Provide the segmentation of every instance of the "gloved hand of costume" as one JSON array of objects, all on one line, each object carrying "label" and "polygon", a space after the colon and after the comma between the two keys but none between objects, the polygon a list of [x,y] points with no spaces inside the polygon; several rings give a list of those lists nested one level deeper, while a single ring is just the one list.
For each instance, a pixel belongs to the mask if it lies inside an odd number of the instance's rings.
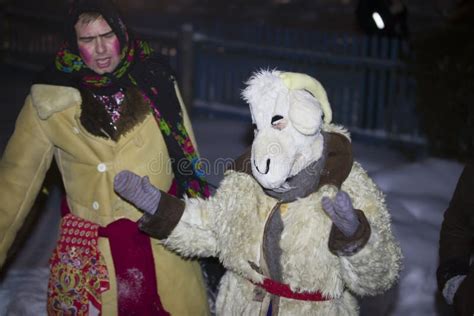
[{"label": "gloved hand of costume", "polygon": [[117,174],[114,179],[114,189],[120,196],[134,205],[141,210],[149,214],[154,214],[158,207],[161,198],[161,194],[160,190],[151,184],[148,176],[142,177],[128,170],[124,170]]},{"label": "gloved hand of costume", "polygon": [[327,196],[322,198],[322,204],[323,208],[328,215],[331,219],[335,226],[347,237],[351,237],[355,234],[360,224],[359,220],[355,211],[353,207],[352,202],[350,197],[347,193],[343,191],[338,191],[333,201]]}]

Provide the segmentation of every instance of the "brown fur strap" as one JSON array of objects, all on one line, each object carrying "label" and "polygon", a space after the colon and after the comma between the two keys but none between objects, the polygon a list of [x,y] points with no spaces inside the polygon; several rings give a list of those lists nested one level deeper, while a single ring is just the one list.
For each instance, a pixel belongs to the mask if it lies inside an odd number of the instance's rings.
[{"label": "brown fur strap", "polygon": [[360,224],[353,237],[346,237],[333,223],[330,235],[328,244],[330,252],[338,256],[351,256],[355,254],[361,250],[365,246],[369,239],[371,234],[371,230],[370,225],[364,213],[360,210],[355,210]]},{"label": "brown fur strap", "polygon": [[161,198],[156,212],[152,215],[145,213],[138,222],[140,230],[157,239],[163,239],[167,238],[179,222],[184,212],[185,206],[185,202],[165,192],[161,191]]},{"label": "brown fur strap", "polygon": [[353,164],[353,159],[351,143],[345,136],[337,133],[325,133],[325,140],[327,143],[327,156],[325,165],[322,172],[318,188],[328,184],[336,186],[340,189],[342,184],[349,175]]},{"label": "brown fur strap", "polygon": [[229,170],[233,170],[239,172],[245,173],[249,175],[252,175],[251,164],[251,147],[248,147],[242,155],[236,159],[235,160],[233,164],[229,169]]}]

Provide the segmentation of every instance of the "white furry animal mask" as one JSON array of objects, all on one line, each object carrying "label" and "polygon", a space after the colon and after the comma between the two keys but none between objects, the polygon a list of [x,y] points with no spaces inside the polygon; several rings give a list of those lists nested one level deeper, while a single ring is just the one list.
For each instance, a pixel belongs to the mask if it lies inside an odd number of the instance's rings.
[{"label": "white furry animal mask", "polygon": [[278,71],[269,71],[263,70],[254,74],[247,82],[247,86],[241,95],[249,104],[255,131],[255,137],[252,145],[251,162],[253,175],[264,188],[279,191],[290,189],[285,187],[286,180],[320,158],[323,150],[323,138],[321,131],[324,123],[329,124],[332,116],[331,110],[325,90],[318,81],[304,74],[286,73]]}]

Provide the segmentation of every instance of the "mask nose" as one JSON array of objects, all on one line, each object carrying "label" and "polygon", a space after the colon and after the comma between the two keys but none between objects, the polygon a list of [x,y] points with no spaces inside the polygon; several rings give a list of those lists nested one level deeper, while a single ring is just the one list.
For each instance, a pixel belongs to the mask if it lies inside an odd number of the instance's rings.
[{"label": "mask nose", "polygon": [[269,157],[266,161],[266,163],[265,172],[260,171],[260,169],[259,169],[257,164],[256,163],[254,159],[254,164],[256,168],[257,171],[262,174],[267,174],[269,171],[270,164],[270,160]]}]

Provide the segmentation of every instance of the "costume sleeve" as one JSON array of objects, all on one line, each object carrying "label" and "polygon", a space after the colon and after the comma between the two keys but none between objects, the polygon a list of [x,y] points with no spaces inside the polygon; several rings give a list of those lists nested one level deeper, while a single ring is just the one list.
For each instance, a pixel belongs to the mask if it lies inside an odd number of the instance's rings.
[{"label": "costume sleeve", "polygon": [[364,213],[360,210],[355,210],[359,222],[359,226],[353,236],[348,237],[343,234],[337,227],[337,226],[333,224],[331,230],[328,245],[331,252],[339,256],[350,256],[356,253],[362,249],[366,244],[370,237],[370,225],[367,220]]},{"label": "costume sleeve", "polygon": [[41,128],[38,115],[31,102],[31,97],[28,97],[17,119],[14,132],[11,137],[6,147],[0,162],[0,264],[3,265],[9,248],[13,242],[18,231],[21,227],[34,202],[43,182],[46,173],[50,166],[53,155],[53,145]]},{"label": "costume sleeve", "polygon": [[216,233],[214,229],[216,221],[216,211],[219,207],[215,197],[211,197],[206,200],[199,198],[185,198],[186,206],[180,221],[175,228],[164,242],[166,246],[177,251],[184,256],[197,256],[202,257],[217,256],[217,242]]},{"label": "costume sleeve", "polygon": [[140,229],[153,237],[161,240],[168,247],[176,251],[184,256],[198,256],[203,257],[216,256],[217,252],[217,248],[216,233],[214,229],[216,221],[216,214],[221,207],[218,201],[219,192],[214,196],[206,200],[199,198],[187,198],[183,201],[163,192],[157,211],[152,215],[147,213],[140,219],[139,224]]},{"label": "costume sleeve", "polygon": [[364,214],[370,226],[370,238],[361,250],[352,255],[339,257],[342,269],[342,275],[347,287],[353,292],[359,295],[374,295],[382,292],[390,288],[398,278],[401,266],[401,250],[392,233],[390,218],[385,202],[383,194],[358,163],[354,163],[354,166],[348,178],[343,184],[342,189],[348,193],[352,198],[355,209],[361,210]]},{"label": "costume sleeve", "polygon": [[457,275],[467,275],[469,271],[469,261],[472,254],[472,247],[474,240],[474,165],[467,165],[464,169],[458,181],[456,188],[449,206],[445,212],[440,234],[439,253],[439,265],[437,273],[438,288],[442,291],[447,280]]},{"label": "costume sleeve", "polygon": [[140,221],[140,229],[154,237],[160,239],[167,247],[176,251],[184,256],[199,256],[203,257],[216,256],[221,251],[219,241],[223,234],[229,229],[226,214],[235,214],[236,202],[238,199],[238,194],[235,189],[236,182],[240,180],[239,176],[246,176],[239,173],[231,172],[233,176],[225,176],[214,195],[207,199],[195,198],[186,198],[182,201],[176,198],[163,193],[165,200],[160,202],[158,209],[153,215],[144,215]]}]

